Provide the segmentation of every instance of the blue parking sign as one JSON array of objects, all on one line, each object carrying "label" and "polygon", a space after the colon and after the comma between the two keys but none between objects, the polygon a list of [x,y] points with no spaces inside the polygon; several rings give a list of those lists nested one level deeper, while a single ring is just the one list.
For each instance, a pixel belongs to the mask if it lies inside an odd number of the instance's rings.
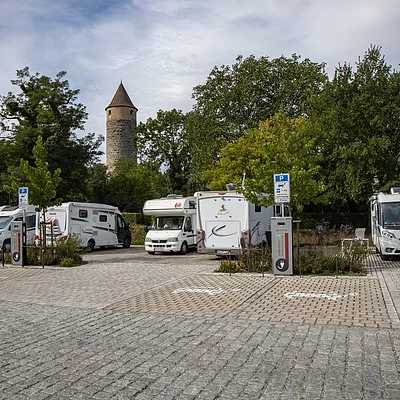
[{"label": "blue parking sign", "polygon": [[273,175],[275,176],[275,182],[288,182],[289,180],[289,174],[277,174]]}]

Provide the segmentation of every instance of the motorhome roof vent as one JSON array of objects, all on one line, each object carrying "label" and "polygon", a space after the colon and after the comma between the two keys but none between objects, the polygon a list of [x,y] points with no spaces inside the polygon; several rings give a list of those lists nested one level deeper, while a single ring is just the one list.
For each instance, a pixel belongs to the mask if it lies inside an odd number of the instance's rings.
[{"label": "motorhome roof vent", "polygon": [[237,187],[237,185],[232,183],[230,183],[226,185],[226,189],[229,191],[235,191]]},{"label": "motorhome roof vent", "polygon": [[390,193],[393,194],[400,194],[400,187],[393,187],[390,189]]},{"label": "motorhome roof vent", "polygon": [[169,194],[168,193],[167,198],[180,198],[184,197],[181,195],[173,194]]}]

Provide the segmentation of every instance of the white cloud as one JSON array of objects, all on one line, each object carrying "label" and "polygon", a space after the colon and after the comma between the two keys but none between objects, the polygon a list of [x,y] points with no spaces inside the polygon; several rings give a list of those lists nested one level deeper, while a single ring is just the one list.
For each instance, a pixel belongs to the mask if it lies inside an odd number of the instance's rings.
[{"label": "white cloud", "polygon": [[60,2],[49,0],[1,0],[0,5],[0,31],[2,38],[0,45],[0,94],[6,94],[12,87],[10,80],[15,78],[15,71],[27,65],[31,71],[54,77],[59,70],[67,70],[71,87],[81,89],[79,101],[86,105],[89,117],[85,130],[105,134],[105,108],[110,102],[121,79],[139,111],[138,116],[140,122],[155,116],[159,109],[169,110],[173,108],[189,111],[193,103],[191,97],[193,87],[204,82],[214,65],[232,65],[238,54],[277,57],[296,53],[317,62],[328,62],[327,71],[331,74],[337,65],[346,61],[353,65],[371,44],[382,45],[387,61],[395,67],[399,65],[400,53],[396,40],[399,36],[400,2],[396,0],[280,0],[253,0],[245,4],[238,0],[122,0],[118,1],[98,0],[67,0]]}]

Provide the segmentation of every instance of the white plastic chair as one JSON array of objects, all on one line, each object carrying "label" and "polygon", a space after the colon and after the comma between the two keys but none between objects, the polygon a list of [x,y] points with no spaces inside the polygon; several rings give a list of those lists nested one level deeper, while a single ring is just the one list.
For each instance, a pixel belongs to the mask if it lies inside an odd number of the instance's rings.
[{"label": "white plastic chair", "polygon": [[355,240],[359,240],[363,241],[365,238],[365,234],[366,228],[356,228],[355,231]]},{"label": "white plastic chair", "polygon": [[368,249],[368,239],[365,238],[365,234],[366,228],[356,228],[355,231],[355,236],[352,238],[346,238],[342,239],[341,243],[342,251],[344,251],[345,247],[345,243],[348,242],[349,244],[348,248],[351,248],[354,243],[363,244],[361,245],[365,244],[367,249]]}]

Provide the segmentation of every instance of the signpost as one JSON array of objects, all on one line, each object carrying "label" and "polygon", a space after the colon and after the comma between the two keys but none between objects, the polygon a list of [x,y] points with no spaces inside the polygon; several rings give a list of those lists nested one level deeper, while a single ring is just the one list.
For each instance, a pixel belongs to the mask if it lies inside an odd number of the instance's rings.
[{"label": "signpost", "polygon": [[[279,216],[277,215],[271,218],[272,257],[272,270],[275,275],[293,275],[292,233],[292,217],[286,216],[283,209]],[[274,174],[274,203],[283,205],[279,208],[284,208],[284,203],[290,203],[290,179],[289,174],[281,174]]]},{"label": "signpost", "polygon": [[20,187],[18,191],[19,197],[19,208],[24,209],[26,209],[27,208],[29,204],[28,199],[28,188],[26,187]]},{"label": "signpost", "polygon": [[289,174],[274,174],[274,199],[275,203],[289,203],[290,201],[290,179]]}]

